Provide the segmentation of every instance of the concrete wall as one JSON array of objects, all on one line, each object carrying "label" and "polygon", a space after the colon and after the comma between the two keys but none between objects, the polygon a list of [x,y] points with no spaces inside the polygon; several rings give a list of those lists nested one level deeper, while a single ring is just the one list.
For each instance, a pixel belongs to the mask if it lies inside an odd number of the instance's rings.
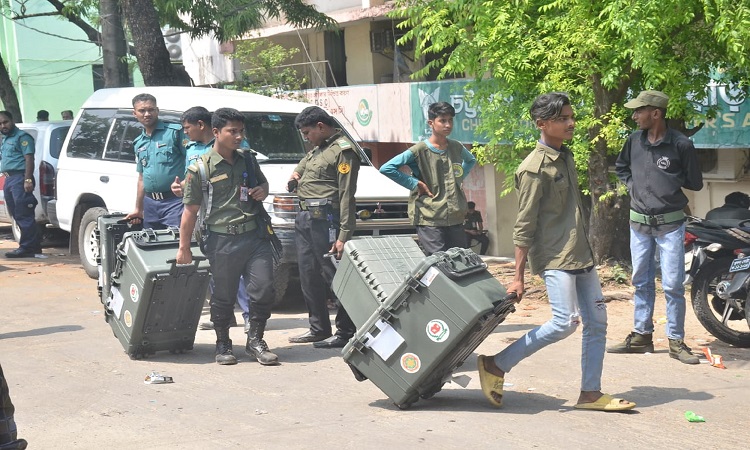
[{"label": "concrete wall", "polygon": [[361,22],[352,25],[345,28],[345,46],[347,58],[346,62],[347,78],[348,85],[372,84],[374,82],[373,77],[373,59],[370,50],[370,22]]}]

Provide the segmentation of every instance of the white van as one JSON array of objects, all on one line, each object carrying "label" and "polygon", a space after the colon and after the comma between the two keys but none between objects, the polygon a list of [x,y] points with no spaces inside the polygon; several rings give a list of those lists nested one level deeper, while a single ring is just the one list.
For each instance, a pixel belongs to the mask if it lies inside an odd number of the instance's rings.
[{"label": "white van", "polygon": [[[34,178],[36,182],[34,194],[39,202],[35,211],[36,220],[41,232],[44,233],[51,222],[56,223],[55,217],[50,217],[49,202],[55,198],[55,172],[63,143],[73,121],[65,121],[22,123],[17,123],[16,127],[26,132],[35,139],[35,157]],[[5,179],[0,175],[0,223],[12,223],[13,236],[17,242],[20,238],[20,231],[10,215],[5,204],[3,189]]]},{"label": "white van", "polygon": [[[57,198],[53,205],[58,226],[71,233],[70,248],[72,254],[80,253],[82,264],[91,278],[97,278],[98,243],[95,231],[97,217],[106,212],[130,212],[134,209],[137,179],[133,141],[141,132],[141,126],[132,115],[132,98],[139,93],[148,93],[156,97],[162,121],[177,123],[183,111],[194,106],[202,106],[212,111],[222,107],[234,108],[244,113],[247,138],[251,148],[258,152],[262,171],[269,181],[269,195],[264,204],[284,245],[283,260],[276,271],[275,280],[277,300],[282,297],[297,264],[294,242],[294,219],[299,208],[296,196],[286,192],[287,181],[299,161],[309,148],[294,125],[295,118],[308,104],[230,90],[186,87],[107,88],[97,91],[84,103],[64,144],[57,171]],[[413,233],[407,214],[408,191],[379,173],[361,148],[356,147],[362,161],[356,194],[357,210],[365,220],[357,220],[357,234],[390,234]]]}]

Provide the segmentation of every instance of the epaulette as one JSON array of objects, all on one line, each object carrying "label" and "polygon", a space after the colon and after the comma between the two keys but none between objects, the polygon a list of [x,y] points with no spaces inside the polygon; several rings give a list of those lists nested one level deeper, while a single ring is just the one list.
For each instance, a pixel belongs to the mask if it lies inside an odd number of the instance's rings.
[{"label": "epaulette", "polygon": [[182,131],[183,128],[182,125],[178,124],[170,123],[165,123],[166,128],[169,128],[178,131]]},{"label": "epaulette", "polygon": [[353,149],[353,147],[351,143],[347,140],[343,138],[341,138],[334,142],[343,150],[349,149]]},{"label": "epaulette", "polygon": [[519,174],[523,172],[538,173],[540,170],[545,157],[545,152],[543,149],[535,148],[524,160],[518,167],[515,173]]}]

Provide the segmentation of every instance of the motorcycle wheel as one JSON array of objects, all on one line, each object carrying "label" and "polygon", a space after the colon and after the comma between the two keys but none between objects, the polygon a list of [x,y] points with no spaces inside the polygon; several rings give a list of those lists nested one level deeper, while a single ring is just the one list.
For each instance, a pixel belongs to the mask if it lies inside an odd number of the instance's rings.
[{"label": "motorcycle wheel", "polygon": [[[730,279],[729,269],[734,257],[724,257],[709,262],[702,268],[692,285],[691,291],[693,309],[699,322],[715,337],[722,341],[737,347],[745,348],[750,347],[750,323],[743,320],[727,320],[736,324],[736,328],[744,328],[744,330],[739,330],[722,321],[722,315],[726,302],[716,294],[716,287],[722,281]],[[736,316],[733,310],[729,317]],[[738,311],[744,317],[744,311]]]}]

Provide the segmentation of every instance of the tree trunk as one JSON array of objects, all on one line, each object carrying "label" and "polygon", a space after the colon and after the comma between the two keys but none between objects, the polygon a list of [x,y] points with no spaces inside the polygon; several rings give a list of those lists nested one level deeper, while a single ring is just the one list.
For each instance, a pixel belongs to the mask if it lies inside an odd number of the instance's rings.
[{"label": "tree trunk", "polygon": [[131,33],[140,70],[147,86],[185,85],[180,77],[176,76],[176,72],[172,65],[161,31],[157,13],[154,4],[151,0],[122,0],[123,13]]},{"label": "tree trunk", "polygon": [[12,115],[15,122],[22,122],[22,116],[20,106],[15,88],[10,78],[9,73],[4,63],[1,52],[0,55],[0,101],[2,101],[5,110],[9,111]]},{"label": "tree trunk", "polygon": [[127,45],[125,39],[119,0],[100,0],[100,13],[102,32],[102,47],[105,88],[130,86],[128,66],[126,59],[127,51]]},{"label": "tree trunk", "polygon": [[[610,182],[609,166],[607,156],[609,151],[605,139],[598,139],[589,157],[589,183],[592,199],[592,209],[590,219],[589,239],[591,243],[597,263],[601,263],[607,260],[630,261],[629,240],[629,197],[625,191],[618,192],[617,185]],[[609,90],[602,86],[599,78],[595,76],[593,80],[595,99],[595,117],[602,118],[606,112],[611,111],[612,104],[623,101],[627,87],[624,80],[619,89]],[[594,139],[600,131],[600,127],[595,127],[589,131],[589,138]]]}]

